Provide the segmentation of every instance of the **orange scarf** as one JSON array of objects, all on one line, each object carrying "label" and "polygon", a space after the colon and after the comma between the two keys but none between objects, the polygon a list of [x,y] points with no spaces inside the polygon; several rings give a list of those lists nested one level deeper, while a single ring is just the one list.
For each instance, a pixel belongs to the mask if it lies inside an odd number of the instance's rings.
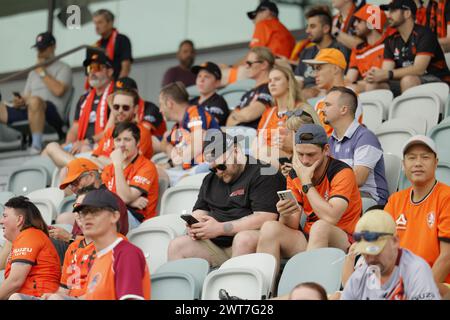
[{"label": "orange scarf", "polygon": [[[111,60],[112,61],[114,60],[115,46],[116,40],[118,33],[117,29],[113,29],[113,31],[108,40],[108,42],[105,49],[107,55]],[[97,41],[97,46],[100,47],[102,39],[101,39]]]}]

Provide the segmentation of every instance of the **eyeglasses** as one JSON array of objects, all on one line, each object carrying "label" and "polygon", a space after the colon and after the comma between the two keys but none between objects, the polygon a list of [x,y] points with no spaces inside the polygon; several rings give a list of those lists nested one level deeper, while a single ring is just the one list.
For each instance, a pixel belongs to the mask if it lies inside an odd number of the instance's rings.
[{"label": "eyeglasses", "polygon": [[97,63],[90,63],[92,64],[88,65],[86,69],[88,73],[101,71],[101,70],[105,68],[105,66]]},{"label": "eyeglasses", "polygon": [[306,112],[302,109],[297,109],[293,111],[288,111],[285,113],[288,118],[290,118],[294,116],[296,117],[307,116],[311,118],[312,118],[310,114]]},{"label": "eyeglasses", "polygon": [[129,105],[123,105],[115,104],[112,106],[115,111],[119,111],[120,107],[121,108],[126,112],[127,112],[133,108]]},{"label": "eyeglasses", "polygon": [[90,174],[89,172],[84,172],[86,173],[81,174],[78,178],[69,184],[69,186],[70,188],[77,187],[79,184],[82,178]]},{"label": "eyeglasses", "polygon": [[357,232],[353,233],[353,237],[354,241],[358,242],[364,239],[365,241],[372,242],[377,241],[380,237],[387,236],[393,236],[393,234],[392,233],[374,232],[366,231],[362,231],[364,232]]},{"label": "eyeglasses", "polygon": [[248,67],[252,67],[252,65],[257,63],[261,63],[264,61],[247,61],[245,62]]},{"label": "eyeglasses", "polygon": [[[227,165],[225,164],[219,164],[215,166],[210,168],[210,171],[214,173],[217,173],[218,170],[223,171],[227,170]],[[226,157],[225,161],[226,163],[232,154],[232,152]]]}]

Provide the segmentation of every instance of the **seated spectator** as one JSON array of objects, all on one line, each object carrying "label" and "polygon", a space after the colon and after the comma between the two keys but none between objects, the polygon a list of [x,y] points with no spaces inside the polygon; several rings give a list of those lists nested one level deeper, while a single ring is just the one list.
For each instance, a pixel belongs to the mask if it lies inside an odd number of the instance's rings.
[{"label": "seated spectator", "polygon": [[0,220],[4,231],[4,237],[12,243],[5,271],[5,279],[0,286],[0,299],[4,300],[9,298],[13,293],[21,293],[38,297],[45,293],[53,293],[58,289],[61,272],[60,267],[60,261],[56,250],[48,236],[48,229],[37,207],[25,197],[20,196],[9,199],[5,204],[5,209]]},{"label": "seated spectator", "polygon": [[269,77],[269,73],[275,62],[275,58],[268,48],[260,47],[256,47],[251,49],[247,57],[246,64],[249,78],[256,81],[255,87],[244,94],[238,106],[231,112],[226,124],[228,126],[237,126],[237,125],[257,128],[260,118],[267,107],[271,106],[272,100],[268,87]]},{"label": "seated spectator", "polygon": [[205,138],[204,157],[210,162],[212,172],[204,178],[195,206],[192,210],[192,214],[199,222],[188,226],[188,235],[179,237],[171,241],[168,251],[168,259],[173,260],[191,257],[198,257],[208,260],[211,266],[215,267],[220,266],[223,262],[232,257],[255,252],[258,235],[257,231],[265,221],[276,220],[277,216],[275,204],[277,200],[276,191],[283,189],[286,182],[281,173],[269,174],[264,174],[264,171],[270,168],[250,156],[246,156],[239,145],[237,139],[217,130],[209,130]]},{"label": "seated spectator", "polygon": [[[7,106],[3,103],[0,103],[0,123],[11,125],[18,121],[28,120],[32,137],[32,144],[30,150],[31,154],[37,154],[41,151],[44,128],[46,122],[56,130],[60,139],[64,138],[63,125],[64,109],[68,101],[70,92],[72,85],[72,74],[71,69],[67,64],[57,60],[45,66],[39,67],[29,72],[23,94],[15,95],[12,106]],[[37,50],[37,63],[41,63],[51,60],[55,55],[56,41],[53,35],[47,31],[38,35],[34,46]]]},{"label": "seated spectator", "polygon": [[344,287],[341,300],[439,300],[440,296],[432,275],[430,268],[425,261],[400,245],[395,223],[391,216],[382,210],[373,210],[368,212],[358,221],[353,238],[356,242],[355,251],[363,256],[365,262],[355,270]]},{"label": "seated spectator", "polygon": [[[313,60],[304,60],[305,63],[312,65],[315,73],[316,84],[318,88],[322,90],[321,95],[325,95],[331,88],[344,86],[344,71],[347,65],[344,55],[339,50],[332,48],[327,48],[325,49],[321,49]],[[325,122],[323,110],[325,103],[323,98],[316,103],[315,109],[318,114],[322,124],[323,125],[328,136],[333,132],[333,128]],[[362,108],[358,101],[358,105],[355,117],[362,124]]]},{"label": "seated spectator", "polygon": [[385,172],[383,152],[380,142],[373,132],[358,123],[355,118],[355,114],[357,107],[357,96],[352,90],[344,87],[335,87],[330,90],[325,99],[325,106],[323,110],[326,123],[332,126],[334,130],[329,140],[331,156],[346,163],[353,168],[354,172],[361,196],[372,200],[372,205],[384,205],[387,201],[389,195]]},{"label": "seated spectator", "polygon": [[291,158],[293,151],[293,141],[291,133],[286,127],[286,122],[288,118],[288,112],[293,113],[297,110],[302,110],[305,116],[311,117],[311,123],[315,123],[320,124],[320,121],[314,109],[310,106],[304,103],[292,70],[281,66],[275,65],[269,75],[269,90],[274,102],[275,107],[267,108],[262,116],[258,126],[258,139],[253,140],[256,144],[254,152],[255,157],[266,162],[270,163],[276,168],[280,167],[279,158]]},{"label": "seated spectator", "polygon": [[386,22],[386,14],[377,6],[367,4],[357,11],[354,16],[355,17],[354,24],[356,35],[364,41],[352,50],[350,60],[349,67],[345,78],[346,82],[351,86],[354,91],[358,92],[362,92],[371,90],[370,84],[366,80],[367,72],[373,67],[381,68],[384,57],[384,43],[386,35],[384,32],[384,26]]},{"label": "seated spectator", "polygon": [[422,84],[434,82],[445,82],[450,85],[450,72],[446,63],[444,54],[435,34],[428,28],[415,24],[415,17],[417,9],[415,2],[412,0],[395,0],[389,4],[380,6],[382,10],[389,11],[388,21],[390,26],[397,29],[397,32],[385,39],[384,61],[381,69],[374,67],[370,69],[366,78],[367,82],[373,84],[373,88],[383,88],[392,90],[395,96],[399,95],[408,89]]},{"label": "seated spectator", "polygon": [[450,187],[443,183],[436,180],[436,170],[438,162],[436,145],[430,138],[423,136],[413,136],[405,145],[403,149],[403,167],[406,176],[411,183],[411,187],[393,194],[389,199],[385,209],[394,218],[401,247],[409,250],[421,257],[432,267],[432,272],[442,297],[450,290]]},{"label": "seated spectator", "polygon": [[355,17],[354,14],[361,6],[365,4],[365,0],[360,1],[358,0],[333,0],[332,3],[333,8],[338,10],[338,14],[333,17],[333,21],[332,34],[336,39],[340,43],[346,47],[351,50],[361,43],[363,41],[355,36],[354,21]]},{"label": "seated spectator", "polygon": [[130,229],[137,227],[140,223],[156,215],[156,208],[158,200],[158,174],[155,165],[143,155],[139,153],[139,146],[142,140],[139,127],[131,122],[126,123],[121,123],[116,126],[112,134],[114,141],[114,151],[110,154],[111,164],[105,167],[102,173],[102,180],[108,189],[116,194],[127,204],[128,210],[128,224]]},{"label": "seated spectator", "polygon": [[450,20],[450,1],[444,0],[432,0],[424,1],[420,1],[420,6],[417,10],[416,19],[416,23],[420,25],[425,26],[431,29],[433,33],[435,33],[442,48],[444,52],[450,52],[450,32],[449,28]]},{"label": "seated spectator", "polygon": [[204,172],[208,170],[207,166],[196,166],[203,163],[202,152],[202,142],[205,131],[211,128],[219,129],[219,126],[214,117],[209,114],[204,108],[196,106],[190,106],[188,99],[188,94],[182,83],[177,82],[168,85],[161,90],[159,98],[160,107],[165,119],[176,122],[170,132],[166,132],[161,144],[162,149],[169,157],[169,163],[164,167],[170,179],[170,185],[175,185],[182,176],[188,175],[194,173]]},{"label": "seated spectator", "polygon": [[162,84],[161,86],[164,87],[167,85],[178,81],[183,83],[187,87],[195,85],[196,80],[196,76],[191,70],[191,68],[194,63],[196,53],[193,42],[190,40],[184,40],[180,43],[177,54],[177,58],[180,64],[167,70],[163,77]]},{"label": "seated spectator", "polygon": [[316,97],[320,92],[315,83],[314,72],[311,65],[306,64],[303,60],[308,59],[314,59],[317,54],[321,49],[328,48],[335,48],[342,52],[346,57],[347,61],[349,57],[349,50],[344,46],[336,41],[331,35],[332,19],[329,9],[325,6],[315,6],[308,10],[305,15],[307,22],[306,34],[313,45],[304,49],[300,55],[300,60],[298,65],[295,70],[295,75],[298,76],[300,87],[302,90],[302,94],[305,99]]},{"label": "seated spectator", "polygon": [[[113,71],[111,62],[104,54],[92,53],[83,63],[88,74],[88,79],[91,89],[81,96],[77,104],[74,121],[67,134],[66,143],[60,146],[58,143],[49,143],[41,155],[50,157],[57,167],[64,167],[69,161],[73,159],[73,155],[92,151],[95,144],[103,137],[104,131],[107,127],[109,112],[107,97],[113,92],[114,86],[112,79]],[[63,149],[67,153],[62,153]],[[70,153],[70,157],[65,156]]]},{"label": "seated spectator", "polygon": [[[334,247],[347,251],[352,241],[351,235],[362,211],[362,204],[353,170],[346,164],[329,156],[330,150],[327,137],[323,127],[313,124],[305,124],[296,132],[293,162],[293,167],[287,180],[287,189],[292,191],[296,200],[281,200],[277,202],[277,210],[280,214],[279,221],[266,222],[261,229],[257,248],[257,252],[272,254],[276,258],[278,267],[281,258],[289,258],[302,251],[328,247]],[[301,229],[300,222],[302,211],[307,216],[305,226]]]},{"label": "seated spectator", "polygon": [[229,109],[227,103],[223,97],[217,93],[217,89],[220,85],[220,81],[222,77],[220,68],[214,62],[206,62],[200,65],[192,67],[192,72],[197,75],[196,81],[196,85],[199,92],[200,96],[189,101],[190,104],[205,108],[206,111],[216,118],[216,120],[220,126],[225,126],[229,113]]},{"label": "seated spectator", "polygon": [[112,61],[112,65],[114,70],[113,79],[116,80],[120,78],[129,76],[131,69],[131,63],[133,63],[131,42],[128,37],[118,32],[118,31],[114,26],[114,14],[108,10],[104,9],[100,9],[93,13],[93,22],[95,25],[96,33],[102,37],[97,41],[96,45],[104,49],[108,58]]},{"label": "seated spectator", "polygon": [[[144,255],[140,249],[117,234],[117,224],[120,218],[119,208],[116,197],[110,191],[103,189],[92,191],[86,194],[81,204],[76,207],[86,237],[92,238],[96,253],[96,257],[87,277],[86,293],[78,298],[85,300],[146,300],[150,299],[150,276]],[[49,300],[71,299],[66,296],[56,294],[48,297]]]},{"label": "seated spectator", "polygon": [[305,282],[298,285],[290,292],[289,296],[289,300],[328,300],[327,294],[324,288],[320,284],[313,282]]}]

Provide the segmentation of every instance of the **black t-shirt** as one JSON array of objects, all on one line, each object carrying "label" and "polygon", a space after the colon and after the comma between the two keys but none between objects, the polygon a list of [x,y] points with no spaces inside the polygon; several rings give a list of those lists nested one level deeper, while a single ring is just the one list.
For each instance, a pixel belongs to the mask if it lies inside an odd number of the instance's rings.
[{"label": "black t-shirt", "polygon": [[[128,60],[133,61],[131,43],[128,37],[124,35],[119,33],[116,38],[114,53],[113,65],[114,71],[114,79],[117,80],[120,74],[121,70],[121,61]],[[108,43],[109,37],[106,39],[101,39],[100,43],[100,47],[105,48]]]},{"label": "black t-shirt", "polygon": [[153,103],[149,101],[145,101],[144,106],[144,113],[143,120],[148,122],[152,124],[156,129],[158,129],[164,121],[163,116],[160,111],[158,107]]},{"label": "black t-shirt", "polygon": [[[240,101],[239,108],[244,108],[248,106],[251,102],[256,101],[260,102],[268,107],[272,105],[273,100],[271,95],[269,91],[268,84],[266,83],[250,90],[243,95]],[[240,123],[238,125],[251,127],[257,129],[261,116],[253,121]]]},{"label": "black t-shirt", "polygon": [[218,122],[220,126],[225,126],[229,113],[229,109],[227,103],[224,98],[220,94],[214,93],[211,97],[199,104],[200,97],[195,97],[188,102],[192,105],[196,105],[200,107],[204,107],[206,110],[208,112],[215,117]]},{"label": "black t-shirt", "polygon": [[[270,175],[264,175],[264,167],[268,170],[268,165],[264,164],[249,156],[247,159],[247,163],[244,171],[237,180],[229,184],[224,183],[212,172],[204,178],[199,194],[198,198],[193,210],[203,210],[208,211],[210,216],[220,222],[233,221],[244,217],[258,211],[277,213],[276,204],[279,200],[277,195],[277,191],[286,190],[286,181],[284,176],[278,171],[274,174]],[[210,240],[220,247],[227,247],[231,246],[233,240],[233,236],[221,236]]]},{"label": "black t-shirt", "polygon": [[[88,138],[93,137],[95,134],[95,125],[98,105],[100,101],[102,96],[101,95],[95,97],[93,103],[91,111],[89,117],[88,127],[87,128],[85,137]],[[74,120],[77,121],[79,120],[81,107],[87,97],[87,93],[83,95],[82,95],[79,100],[76,107],[75,116]],[[109,113],[109,107],[108,109],[108,115]]]},{"label": "black t-shirt", "polygon": [[403,40],[401,36],[398,32],[388,37],[385,41],[384,59],[395,62],[395,69],[407,67],[413,65],[416,55],[428,55],[432,57],[425,73],[437,76],[443,81],[450,83],[450,72],[446,63],[444,54],[436,36],[429,28],[415,24],[412,32],[406,43]]}]

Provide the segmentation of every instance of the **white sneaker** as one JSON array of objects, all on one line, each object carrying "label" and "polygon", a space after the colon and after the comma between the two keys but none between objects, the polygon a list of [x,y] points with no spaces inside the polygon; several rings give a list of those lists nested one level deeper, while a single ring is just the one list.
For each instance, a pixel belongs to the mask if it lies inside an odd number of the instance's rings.
[{"label": "white sneaker", "polygon": [[36,148],[32,146],[30,147],[29,147],[27,151],[28,151],[29,155],[38,155],[40,154],[42,150]]}]

